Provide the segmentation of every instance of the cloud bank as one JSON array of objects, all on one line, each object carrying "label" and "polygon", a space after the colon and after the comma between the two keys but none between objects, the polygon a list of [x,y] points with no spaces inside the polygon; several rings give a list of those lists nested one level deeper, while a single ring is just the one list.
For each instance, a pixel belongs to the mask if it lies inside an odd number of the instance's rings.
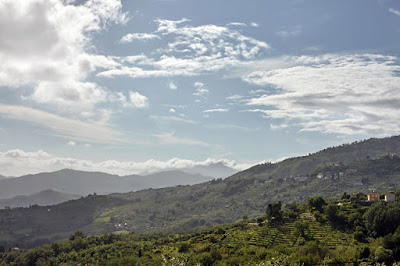
[{"label": "cloud bank", "polygon": [[0,36],[8,36],[0,39],[0,61],[8,64],[0,64],[0,86],[5,86],[16,90],[21,87],[28,86],[33,88],[32,94],[27,98],[40,103],[53,103],[65,106],[71,106],[70,110],[77,109],[91,109],[94,105],[107,99],[107,92],[97,84],[86,80],[88,76],[98,68],[111,67],[116,64],[111,58],[88,52],[91,48],[92,34],[103,30],[111,23],[125,23],[128,19],[127,14],[121,12],[122,6],[120,0],[89,0],[80,5],[69,4],[72,1],[49,0],[34,0],[30,1],[18,0],[5,0],[0,3],[0,25],[7,25],[0,28]]},{"label": "cloud bank", "polygon": [[7,176],[19,176],[29,174],[33,174],[47,171],[49,172],[67,168],[84,171],[97,171],[111,174],[124,175],[138,174],[144,172],[153,172],[176,169],[176,170],[198,166],[209,166],[215,164],[222,164],[238,171],[251,167],[253,165],[247,164],[239,164],[235,161],[223,159],[207,159],[203,161],[197,161],[174,158],[167,161],[162,161],[150,159],[144,162],[132,162],[126,161],[124,162],[112,160],[100,162],[97,162],[66,157],[58,157],[41,150],[34,152],[28,152],[18,149],[0,152],[0,162],[1,174]]},{"label": "cloud bank", "polygon": [[158,49],[149,57],[146,55],[135,55],[125,58],[116,58],[120,65],[113,66],[107,70],[99,73],[98,76],[108,77],[127,76],[134,78],[167,77],[176,76],[197,76],[203,74],[214,73],[221,70],[230,68],[243,61],[254,60],[257,56],[261,55],[271,48],[267,43],[245,36],[238,31],[227,27],[214,25],[213,24],[207,25],[193,26],[187,25],[191,20],[185,19],[176,21],[160,19],[156,19],[158,27],[156,31],[148,34],[132,33],[127,35],[122,38],[121,42],[129,42],[135,39],[160,39],[165,42],[167,47]]},{"label": "cloud bank", "polygon": [[400,130],[398,122],[400,118],[400,78],[398,74],[400,70],[397,57],[374,54],[341,55],[330,54],[314,57],[310,56],[290,57],[285,58],[285,64],[292,66],[268,71],[255,71],[244,76],[243,81],[266,88],[269,93],[250,99],[247,104],[258,108],[247,111],[261,113],[268,118],[286,120],[291,120],[304,131],[317,131],[325,133],[331,133],[348,135],[353,134],[366,134],[378,136],[397,134]]}]

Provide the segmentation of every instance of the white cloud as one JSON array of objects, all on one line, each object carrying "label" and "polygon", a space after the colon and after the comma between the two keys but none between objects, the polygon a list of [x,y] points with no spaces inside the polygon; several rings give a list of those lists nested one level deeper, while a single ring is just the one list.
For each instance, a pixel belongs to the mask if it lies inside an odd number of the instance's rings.
[{"label": "white cloud", "polygon": [[101,88],[96,83],[75,81],[71,80],[64,83],[56,82],[41,82],[36,88],[31,98],[40,103],[45,103],[56,104],[59,106],[66,107],[70,110],[78,110],[75,108],[84,109],[92,109],[96,103],[105,101],[108,97],[108,93]]},{"label": "white cloud", "polygon": [[2,115],[6,118],[19,120],[41,126],[48,130],[47,134],[61,137],[67,139],[72,139],[78,141],[83,141],[93,143],[115,143],[128,142],[124,139],[123,139],[120,133],[111,129],[107,126],[106,122],[109,117],[109,113],[105,112],[103,113],[103,117],[96,121],[81,121],[63,117],[35,109],[27,107],[0,104],[0,115]]},{"label": "white cloud", "polygon": [[65,144],[72,147],[76,146],[76,142],[72,141],[70,141]]},{"label": "white cloud", "polygon": [[318,131],[326,133],[387,135],[398,134],[400,127],[397,122],[400,117],[399,105],[400,107],[400,78],[397,74],[400,70],[398,57],[372,54],[354,55],[341,55],[329,54],[315,57],[310,56],[288,57],[284,60],[289,61],[289,67],[268,71],[261,71],[250,73],[242,78],[252,84],[277,89],[276,93],[271,92],[249,100],[248,105],[259,106],[266,106],[266,109],[258,108],[249,111],[262,113],[267,118],[291,120],[305,131]]},{"label": "white cloud", "polygon": [[390,12],[398,16],[400,16],[400,11],[396,10],[392,8],[389,8],[389,12]]},{"label": "white cloud", "polygon": [[227,112],[230,110],[228,109],[224,109],[218,108],[220,109],[212,109],[202,111],[205,113],[222,112]]},{"label": "white cloud", "polygon": [[209,93],[209,90],[205,88],[204,87],[204,83],[200,82],[196,82],[193,84],[196,89],[196,92],[192,94],[195,96],[203,96]]},{"label": "white cloud", "polygon": [[209,90],[204,88],[198,88],[195,93],[192,94],[195,96],[203,96],[209,93]]},{"label": "white cloud", "polygon": [[287,124],[280,124],[278,125],[274,124],[270,124],[270,128],[273,130],[283,129],[289,127],[289,125]]},{"label": "white cloud", "polygon": [[259,27],[259,24],[255,22],[252,22],[250,25],[253,27]]},{"label": "white cloud", "polygon": [[243,97],[243,96],[236,94],[234,95],[233,95],[226,97],[226,100],[234,101],[238,101],[242,99]]},{"label": "white cloud", "polygon": [[169,82],[168,87],[172,90],[176,90],[177,88],[177,87],[173,82]]},{"label": "white cloud", "polygon": [[101,31],[111,23],[125,23],[128,15],[120,11],[122,6],[119,0],[90,0],[80,5],[72,5],[70,1],[50,0],[34,0],[30,1],[18,0],[5,0],[0,3],[0,25],[7,25],[0,28],[0,36],[8,36],[0,39],[0,61],[8,64],[0,64],[0,86],[13,87],[17,94],[18,88],[27,85],[33,89],[32,99],[41,103],[54,103],[72,106],[71,111],[76,107],[90,109],[97,103],[105,100],[105,90],[94,83],[85,81],[88,75],[98,68],[115,67],[117,63],[111,58],[93,54],[86,52],[91,45],[92,33]]},{"label": "white cloud", "polygon": [[84,171],[97,171],[112,174],[124,175],[137,174],[144,172],[153,172],[165,170],[180,169],[199,166],[209,166],[215,164],[222,164],[232,168],[238,171],[246,169],[254,164],[240,164],[232,160],[222,159],[213,159],[209,158],[203,161],[197,161],[175,158],[165,161],[151,159],[143,162],[123,161],[107,160],[109,161],[96,162],[88,160],[83,160],[67,157],[60,157],[43,151],[27,152],[16,149],[3,152],[0,152],[0,174],[8,176],[17,176],[29,174],[34,174],[42,172],[49,172],[67,168]]},{"label": "white cloud", "polygon": [[135,40],[142,40],[147,41],[145,40],[161,39],[158,35],[146,33],[131,33],[122,37],[120,41],[122,43],[129,43],[134,41]]},{"label": "white cloud", "polygon": [[194,84],[195,88],[203,88],[204,87],[204,83],[200,82],[195,82]]},{"label": "white cloud", "polygon": [[148,99],[146,96],[142,95],[137,92],[130,92],[129,94],[130,98],[130,102],[132,103],[134,107],[139,108],[144,108],[148,107]]},{"label": "white cloud", "polygon": [[129,62],[123,58],[119,59],[121,66],[112,67],[98,74],[98,76],[111,77],[117,76],[146,77],[197,76],[203,74],[212,73],[223,70],[227,70],[238,65],[241,62],[253,60],[271,48],[267,43],[245,36],[238,31],[221,26],[213,25],[201,25],[196,27],[187,25],[190,21],[186,19],[176,21],[157,19],[158,28],[155,33],[163,39],[168,40],[168,46],[157,50],[152,53],[151,57],[134,56],[136,61]]},{"label": "white cloud", "polygon": [[230,22],[232,23],[228,23],[227,26],[234,26],[245,27],[248,25],[246,23],[236,22]]},{"label": "white cloud", "polygon": [[175,136],[174,133],[164,133],[160,134],[153,134],[153,136],[160,140],[161,144],[172,145],[181,144],[179,145],[197,146],[202,146],[207,147],[211,146],[207,143],[201,141],[184,138],[180,138]]}]

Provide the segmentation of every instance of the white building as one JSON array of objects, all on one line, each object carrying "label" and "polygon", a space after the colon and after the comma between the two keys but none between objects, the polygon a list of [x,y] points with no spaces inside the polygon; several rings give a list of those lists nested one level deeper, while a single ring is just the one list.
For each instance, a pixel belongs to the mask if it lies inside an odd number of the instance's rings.
[{"label": "white building", "polygon": [[387,193],[385,196],[385,201],[388,202],[392,202],[396,201],[396,197],[395,194],[391,193]]}]

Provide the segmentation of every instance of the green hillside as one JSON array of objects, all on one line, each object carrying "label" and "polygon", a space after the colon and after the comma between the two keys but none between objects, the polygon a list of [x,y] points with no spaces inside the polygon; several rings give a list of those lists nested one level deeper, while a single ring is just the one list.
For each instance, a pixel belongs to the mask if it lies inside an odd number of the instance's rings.
[{"label": "green hillside", "polygon": [[[137,233],[150,232],[180,232],[213,225],[236,222],[246,215],[250,218],[258,217],[264,213],[268,204],[279,201],[283,203],[304,202],[310,197],[321,195],[331,198],[340,198],[345,191],[349,194],[360,191],[365,193],[375,190],[383,193],[400,189],[400,158],[391,154],[381,157],[377,154],[387,154],[390,146],[393,154],[399,144],[399,136],[380,140],[375,139],[329,149],[309,156],[291,159],[275,164],[260,165],[227,178],[190,186],[181,186],[159,189],[150,189],[122,194],[114,194],[106,196],[95,195],[49,207],[34,207],[0,211],[0,244],[8,246],[18,244],[22,247],[31,247],[51,241],[65,239],[74,232],[79,230],[89,235],[96,235],[124,230]],[[308,172],[297,172],[299,168],[294,165],[304,165],[307,160],[323,161],[313,165]],[[270,168],[285,169],[292,175],[271,174]],[[353,154],[345,160],[338,160],[340,153],[344,158],[346,153]],[[357,161],[354,154],[358,154],[360,157]],[[332,158],[329,163],[327,158]]]},{"label": "green hillside", "polygon": [[281,178],[293,175],[306,174],[314,170],[319,167],[323,167],[336,162],[340,162],[346,164],[358,160],[367,158],[379,158],[388,154],[400,154],[400,136],[394,136],[392,137],[379,139],[374,138],[359,142],[357,141],[350,144],[345,144],[335,147],[331,147],[305,156],[290,158],[276,164],[268,163],[254,166],[233,176],[238,178],[247,177],[265,176]]},{"label": "green hillside", "polygon": [[88,237],[81,232],[77,232],[70,237],[68,241],[51,243],[29,250],[10,251],[0,255],[0,265],[153,265],[375,265],[375,263],[387,263],[381,265],[389,265],[400,260],[400,203],[375,203],[371,205],[364,203],[364,199],[356,199],[330,200],[326,201],[320,197],[308,199],[307,204],[290,205],[295,212],[280,211],[281,203],[271,204],[271,211],[264,216],[252,220],[244,219],[234,224],[216,226],[185,233],[161,234],[137,234],[124,231]]}]

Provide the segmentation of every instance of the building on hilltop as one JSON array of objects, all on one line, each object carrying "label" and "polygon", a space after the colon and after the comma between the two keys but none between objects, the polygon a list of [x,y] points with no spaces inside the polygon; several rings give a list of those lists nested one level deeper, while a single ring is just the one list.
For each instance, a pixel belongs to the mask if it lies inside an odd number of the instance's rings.
[{"label": "building on hilltop", "polygon": [[395,194],[391,193],[387,193],[386,195],[385,193],[385,201],[388,202],[392,202],[396,201],[396,197]]},{"label": "building on hilltop", "polygon": [[379,193],[370,193],[366,196],[368,197],[368,202],[379,202],[380,198],[379,200]]}]

